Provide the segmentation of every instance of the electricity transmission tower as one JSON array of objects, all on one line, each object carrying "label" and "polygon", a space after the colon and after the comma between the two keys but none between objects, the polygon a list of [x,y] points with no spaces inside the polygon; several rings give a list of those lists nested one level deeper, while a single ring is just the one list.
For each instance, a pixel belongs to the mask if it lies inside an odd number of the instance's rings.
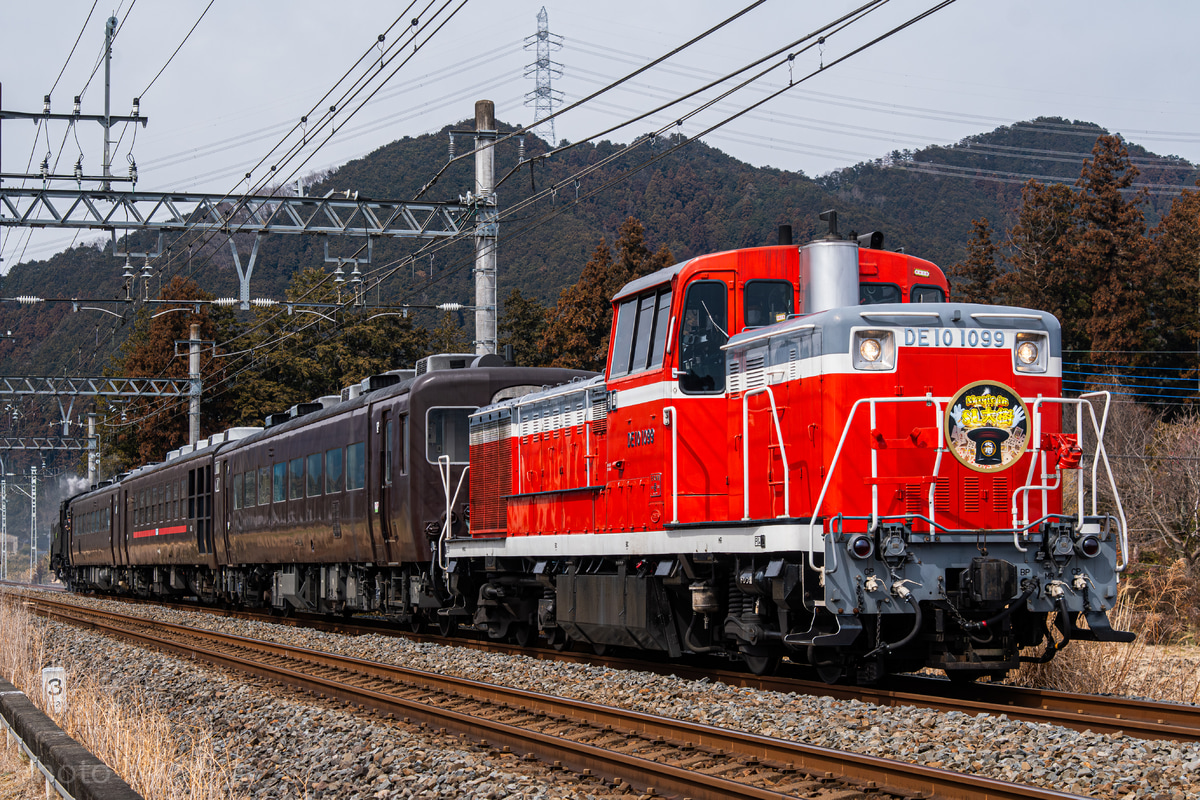
[{"label": "electricity transmission tower", "polygon": [[[525,38],[524,49],[536,49],[536,61],[526,67],[524,77],[535,76],[535,90],[525,95],[525,105],[533,104],[535,108],[535,122],[533,127],[537,128],[540,121],[553,113],[554,104],[563,102],[563,92],[552,89],[552,79],[563,77],[563,65],[550,59],[551,51],[563,48],[563,36],[549,32],[547,11],[543,6],[537,16],[538,30],[536,34]],[[549,130],[548,140],[552,148],[557,143],[553,118],[548,122]]]}]

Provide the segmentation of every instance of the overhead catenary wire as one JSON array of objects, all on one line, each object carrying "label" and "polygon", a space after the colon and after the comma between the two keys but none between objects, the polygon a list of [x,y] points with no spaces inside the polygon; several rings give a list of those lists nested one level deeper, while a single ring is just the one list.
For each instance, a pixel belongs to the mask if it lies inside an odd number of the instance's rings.
[{"label": "overhead catenary wire", "polygon": [[[634,174],[690,143],[727,124],[841,62],[890,37],[954,2],[956,0],[945,0],[931,8],[846,54],[786,86],[758,100],[737,112],[721,120],[695,135],[687,138],[662,153],[644,161],[600,186],[544,215],[515,233],[501,238],[506,241],[544,223],[555,216]],[[602,164],[652,140],[651,136],[644,136],[612,156],[589,166],[565,180],[570,181],[593,171]],[[506,214],[516,212],[557,189],[557,185],[527,199],[506,210],[501,216],[502,222]],[[659,133],[674,127],[673,123],[660,129]],[[447,278],[447,271],[443,271],[441,279]],[[787,63],[786,59],[775,66]],[[729,96],[730,92],[726,92],[721,97]],[[715,100],[705,105],[711,105]]]},{"label": "overhead catenary wire", "polygon": [[[330,95],[354,70],[366,57],[374,54],[377,41],[382,40],[382,35],[366,49],[363,56],[360,57],[351,68],[346,71],[346,72],[331,89],[326,92],[322,99],[317,101],[318,105],[326,100]],[[430,40],[435,33],[443,27],[446,21],[465,5],[466,0],[462,0],[458,8],[454,10],[448,18],[444,21],[427,37],[425,41],[419,45],[414,45],[414,54],[426,43]],[[415,4],[415,0],[413,0],[405,10],[399,15],[388,29],[389,32],[407,16]],[[168,280],[171,276],[162,274],[165,272],[165,267],[170,267],[170,261],[169,250],[166,266],[160,268],[160,275]],[[442,9],[435,13],[433,19],[436,20],[440,15],[442,10],[445,10],[450,4],[451,0],[446,0],[442,7]],[[185,243],[188,250],[193,244],[194,246],[198,238],[194,233],[191,241]],[[210,242],[213,237],[213,233],[203,237],[205,239],[200,244],[201,249],[209,240]],[[397,46],[407,46],[407,44],[401,40],[397,42],[390,44],[389,48]],[[424,26],[417,28],[412,37],[414,39],[424,30]],[[258,186],[252,188],[252,191],[261,187],[270,176],[262,178]],[[183,241],[184,237],[182,236],[173,244],[178,245]],[[430,0],[429,4],[425,8],[426,12],[433,4],[433,0]],[[360,106],[351,112],[351,116],[362,107],[360,103]],[[292,127],[292,133],[296,130],[300,123]],[[354,83],[357,84],[362,81],[362,76]],[[232,191],[226,194],[226,198],[232,196]],[[388,77],[390,78],[395,74],[396,70],[394,70]],[[349,90],[347,92],[342,94],[344,99],[350,90]],[[265,162],[265,158],[258,163],[260,164]],[[279,145],[276,145],[273,149],[278,149]],[[367,76],[368,80],[374,76]],[[406,58],[404,63],[408,63]],[[378,92],[378,87],[374,90]],[[159,261],[156,257],[155,262]],[[386,78],[384,82],[386,84]],[[286,137],[283,141],[286,141]],[[427,19],[426,26],[428,23]]]}]

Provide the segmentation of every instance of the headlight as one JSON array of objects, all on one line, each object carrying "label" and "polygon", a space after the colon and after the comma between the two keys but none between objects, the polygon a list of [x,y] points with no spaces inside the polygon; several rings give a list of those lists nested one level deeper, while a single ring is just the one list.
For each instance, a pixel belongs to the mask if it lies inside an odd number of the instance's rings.
[{"label": "headlight", "polygon": [[1079,554],[1088,558],[1094,557],[1100,553],[1101,549],[1101,543],[1099,537],[1094,534],[1086,534],[1076,542],[1076,549]]},{"label": "headlight", "polygon": [[1014,371],[1022,373],[1045,373],[1048,368],[1048,338],[1044,333],[1021,332],[1016,335],[1013,357]]},{"label": "headlight", "polygon": [[870,557],[874,551],[874,542],[872,538],[865,534],[857,534],[850,539],[849,546],[849,551],[856,559],[865,559]]},{"label": "headlight", "polygon": [[852,333],[851,354],[855,370],[891,370],[895,367],[896,353],[895,336],[891,330],[859,330]]}]

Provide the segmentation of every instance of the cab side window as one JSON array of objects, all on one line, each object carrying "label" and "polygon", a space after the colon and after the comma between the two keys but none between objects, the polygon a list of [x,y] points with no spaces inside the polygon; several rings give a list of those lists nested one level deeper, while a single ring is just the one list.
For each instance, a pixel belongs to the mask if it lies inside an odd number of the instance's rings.
[{"label": "cab side window", "polygon": [[692,284],[688,289],[685,301],[679,339],[680,388],[686,393],[719,393],[725,390],[725,358],[721,348],[728,340],[727,311],[727,286],[721,281],[701,281]]},{"label": "cab side window", "polygon": [[666,287],[660,287],[623,301],[619,305],[612,351],[612,362],[609,374],[610,379],[662,366],[666,342],[671,301],[671,290]]},{"label": "cab side window", "polygon": [[750,328],[770,325],[786,320],[793,312],[793,299],[794,289],[789,281],[763,280],[753,280],[746,283],[743,293],[744,328]]}]

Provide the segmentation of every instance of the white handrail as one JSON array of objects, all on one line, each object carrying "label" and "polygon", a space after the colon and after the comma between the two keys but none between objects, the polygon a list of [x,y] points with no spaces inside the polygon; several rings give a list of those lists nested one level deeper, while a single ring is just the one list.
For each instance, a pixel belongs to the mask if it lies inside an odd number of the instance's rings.
[{"label": "white handrail", "polygon": [[1031,320],[1042,320],[1043,316],[1039,314],[1009,313],[997,313],[993,312],[987,313],[978,312],[969,314],[973,320],[994,319]]},{"label": "white handrail", "polygon": [[[1074,405],[1077,409],[1077,436],[1083,435],[1082,410],[1086,405],[1097,439],[1097,451],[1092,467],[1092,516],[1098,516],[1098,499],[1096,485],[1099,465],[1103,464],[1115,502],[1119,519],[1118,539],[1121,551],[1121,562],[1115,567],[1118,573],[1126,571],[1129,559],[1128,531],[1127,520],[1103,442],[1112,394],[1106,391],[1085,393],[1076,398],[1047,398],[1039,395],[1033,402],[1035,438],[1029,443],[1035,457],[1031,465],[1025,486],[1013,491],[1011,510],[1014,528],[1029,524],[1028,491],[1043,490],[1043,517],[1047,512],[1047,493],[1061,486],[1061,477],[1057,478],[1053,485],[1032,485],[1037,455],[1045,456],[1040,440],[1042,404]],[[1105,397],[1105,405],[1101,422],[1096,419],[1095,410],[1090,401],[1094,397]],[[1077,504],[1080,509],[1079,518],[1082,525],[1084,499],[1081,473],[1077,482]],[[1018,517],[1017,498],[1022,490],[1026,491],[1023,505],[1024,517]],[[1046,468],[1043,462],[1043,475]]]},{"label": "white handrail", "polygon": [[663,410],[664,414],[669,412],[670,416],[671,438],[671,464],[672,468],[671,477],[672,509],[672,523],[676,525],[679,521],[678,510],[678,463],[677,454],[678,450],[677,441],[677,434],[679,421],[677,408],[673,405],[666,405]]},{"label": "white handrail", "polygon": [[448,561],[445,557],[445,546],[451,530],[451,519],[452,507],[456,503],[464,481],[469,471],[469,466],[464,467],[452,499],[450,492],[451,464],[450,455],[439,455],[438,460],[439,474],[442,481],[446,506],[445,521],[439,536],[436,556],[438,565],[444,572],[448,566]]},{"label": "white handrail", "polygon": [[[1112,395],[1107,391],[1098,391],[1081,394],[1079,400],[1086,400],[1093,424],[1097,432],[1097,453],[1096,460],[1093,464],[1093,483],[1092,500],[1093,516],[1097,516],[1097,493],[1095,488],[1097,463],[1102,457],[1120,520],[1119,536],[1122,547],[1122,562],[1117,568],[1118,573],[1124,572],[1128,565],[1129,559],[1128,528],[1126,518],[1104,444],[1104,439]],[[1094,397],[1104,397],[1105,403],[1101,421],[1097,423],[1094,408],[1089,400]]]},{"label": "white handrail", "polygon": [[748,401],[750,397],[762,393],[766,393],[770,402],[774,427],[779,443],[783,467],[784,497],[784,512],[780,517],[790,517],[789,469],[786,454],[785,443],[783,438],[776,405],[771,387],[758,387],[747,391],[743,395],[742,409],[743,455],[743,470],[744,520],[750,520],[749,452],[748,419]]},{"label": "white handrail", "polygon": [[[833,458],[829,466],[827,474],[810,519],[815,520],[819,515],[820,510],[836,469],[843,448],[855,416],[860,406],[864,403],[880,402],[885,403],[910,403],[917,402],[931,404],[940,412],[941,403],[949,398],[935,398],[928,394],[924,396],[914,397],[862,398],[856,401],[852,406]],[[811,535],[812,527],[810,523],[810,549],[814,549]],[[939,412],[938,428],[941,428]],[[939,433],[939,445],[942,438]]]},{"label": "white handrail", "polygon": [[884,317],[903,318],[935,318],[940,320],[940,313],[935,311],[897,311],[875,310],[863,310],[859,312],[860,318]]},{"label": "white handrail", "polygon": [[[1051,398],[1040,396],[1024,401],[1033,405],[1032,428],[1035,434],[1030,443],[1031,464],[1025,485],[1014,489],[1011,499],[1011,510],[1014,529],[1028,524],[1028,495],[1034,491],[1042,491],[1043,517],[1048,511],[1048,493],[1061,487],[1061,473],[1056,474],[1055,483],[1034,485],[1032,481],[1041,455],[1043,474],[1046,468],[1046,454],[1041,447],[1040,434],[1042,425],[1041,406],[1045,404],[1076,405],[1079,416],[1086,405],[1098,438],[1096,458],[1092,468],[1092,516],[1098,516],[1097,494],[1095,489],[1099,464],[1103,464],[1116,505],[1119,521],[1118,538],[1122,557],[1116,568],[1119,573],[1125,571],[1129,561],[1128,528],[1126,518],[1103,442],[1111,399],[1110,392],[1091,392],[1076,398]],[[850,430],[860,406],[869,404],[873,412],[876,403],[922,402],[933,405],[938,429],[938,444],[933,476],[935,480],[929,491],[930,520],[934,520],[936,481],[943,453],[948,449],[941,422],[942,403],[948,402],[948,398],[935,398],[931,394],[919,397],[891,398],[860,398],[852,406],[810,519],[817,518],[830,487]],[[1090,398],[1103,396],[1106,400],[1101,422],[1097,420]],[[877,497],[877,485],[873,484],[872,525],[878,521],[877,507],[873,499]],[[1078,506],[1083,507],[1082,474],[1078,483]],[[1024,519],[1018,516],[1018,499],[1024,494]],[[1014,543],[1018,550],[1025,551],[1019,540],[1019,533],[1014,530]],[[810,524],[810,551],[815,548]],[[877,478],[873,453],[872,478]],[[1082,423],[1076,426],[1082,432]]]}]

